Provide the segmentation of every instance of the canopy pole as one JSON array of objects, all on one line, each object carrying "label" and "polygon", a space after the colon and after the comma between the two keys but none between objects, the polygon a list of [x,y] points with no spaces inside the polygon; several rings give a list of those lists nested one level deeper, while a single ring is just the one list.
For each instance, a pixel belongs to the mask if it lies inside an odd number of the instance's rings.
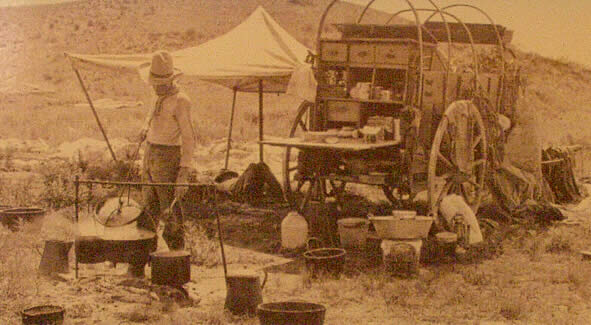
[{"label": "canopy pole", "polygon": [[260,162],[263,162],[263,142],[262,144],[263,138],[263,81],[261,78],[259,81],[259,135],[259,154]]},{"label": "canopy pole", "polygon": [[92,101],[84,84],[79,72],[76,68],[73,68],[74,71],[77,77],[83,91],[89,104],[97,123],[102,134],[105,140],[111,155],[115,163],[117,160],[115,154],[109,141],[106,133],[103,127]]},{"label": "canopy pole", "polygon": [[226,156],[225,157],[224,170],[228,170],[229,162],[229,158],[231,146],[231,141],[233,126],[234,115],[235,111],[235,107],[237,92],[237,87],[233,87],[233,98],[231,110],[231,114],[228,133],[227,140]]}]

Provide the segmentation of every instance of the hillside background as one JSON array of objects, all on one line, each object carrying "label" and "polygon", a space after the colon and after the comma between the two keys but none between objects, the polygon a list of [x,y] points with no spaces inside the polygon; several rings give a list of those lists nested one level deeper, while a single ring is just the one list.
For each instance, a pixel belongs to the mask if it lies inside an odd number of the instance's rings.
[{"label": "hillside background", "polygon": [[[0,8],[0,138],[42,139],[53,145],[87,136],[102,139],[89,107],[82,105],[86,101],[74,74],[63,53],[147,53],[160,49],[174,50],[200,44],[227,32],[244,20],[260,4],[293,36],[311,49],[315,49],[316,34],[319,19],[330,0],[174,0],[170,1],[146,0],[101,0],[26,7]],[[536,54],[517,52],[519,61],[523,65],[528,84],[525,101],[537,111],[540,130],[545,144],[567,144],[578,143],[591,146],[591,115],[591,72],[578,64],[547,59]],[[202,142],[225,137],[231,102],[231,90],[195,80],[185,80],[181,81],[196,104],[193,116]],[[134,74],[117,74],[94,71],[81,71],[93,99],[114,98],[120,100],[150,102],[149,88]],[[109,108],[98,109],[110,137],[122,137],[130,139],[138,132],[145,114],[144,106],[132,106],[123,109]],[[299,100],[285,96],[267,95],[265,99],[266,118],[265,133],[275,135],[285,135],[294,118]],[[249,94],[238,94],[237,119],[234,135],[237,139],[253,139],[257,134],[257,97]],[[360,12],[359,7],[340,3],[328,18],[329,22],[343,21],[352,22]],[[326,33],[334,32],[328,27]],[[375,17],[379,13],[369,13]]]}]

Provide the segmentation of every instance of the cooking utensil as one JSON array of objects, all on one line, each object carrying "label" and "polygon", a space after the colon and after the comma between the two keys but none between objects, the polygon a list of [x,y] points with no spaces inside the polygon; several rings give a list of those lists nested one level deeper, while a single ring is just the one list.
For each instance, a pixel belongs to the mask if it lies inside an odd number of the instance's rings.
[{"label": "cooking utensil", "polygon": [[154,252],[150,254],[151,272],[151,281],[153,284],[164,285],[179,287],[190,281],[191,272],[190,267],[190,253],[185,250],[181,250],[177,251],[164,251]]},{"label": "cooking utensil", "polygon": [[59,306],[51,305],[42,305],[24,309],[21,313],[22,323],[25,325],[59,325],[63,324],[65,311],[63,307]]},{"label": "cooking utensil", "polygon": [[327,275],[338,279],[343,270],[346,256],[346,250],[339,248],[320,248],[310,249],[310,242],[315,242],[319,243],[318,239],[311,237],[308,242],[307,249],[303,254],[307,270],[312,278],[316,278],[323,275]]},{"label": "cooking utensil", "polygon": [[40,264],[39,269],[40,273],[47,275],[53,273],[67,273],[69,270],[69,264],[68,253],[72,246],[73,245],[73,241],[51,240],[46,240],[44,250],[42,255]]},{"label": "cooking utensil", "polygon": [[120,197],[114,197],[99,201],[95,207],[93,216],[98,223],[106,227],[119,227],[135,222],[142,212],[141,206],[135,201],[129,198],[123,199]]},{"label": "cooking utensil", "polygon": [[255,274],[231,274],[226,276],[227,293],[224,307],[236,315],[255,315],[257,306],[263,302],[262,291],[266,283],[268,274],[264,270],[264,278],[262,284],[260,282],[259,276]]},{"label": "cooking utensil", "polygon": [[323,305],[300,301],[287,301],[285,302],[277,302],[260,304],[257,308],[257,315],[261,325],[320,325],[324,324],[326,309]]},{"label": "cooking utensil", "polygon": [[105,261],[105,252],[104,241],[100,237],[96,236],[76,236],[74,244],[75,248],[76,260],[77,262],[85,264],[90,264],[101,263]]},{"label": "cooking utensil", "polygon": [[45,209],[37,207],[16,207],[14,208],[10,208],[4,209],[0,211],[0,220],[2,224],[11,230],[15,231],[18,230],[19,223],[20,221],[33,222],[41,219],[45,215],[46,211]]},{"label": "cooking utensil", "polygon": [[107,232],[102,236],[103,240],[105,259],[114,263],[125,263],[139,265],[147,264],[150,259],[150,253],[156,250],[157,246],[157,234],[153,232],[141,229],[138,229],[134,227],[133,230],[121,229],[124,231],[115,231]]}]

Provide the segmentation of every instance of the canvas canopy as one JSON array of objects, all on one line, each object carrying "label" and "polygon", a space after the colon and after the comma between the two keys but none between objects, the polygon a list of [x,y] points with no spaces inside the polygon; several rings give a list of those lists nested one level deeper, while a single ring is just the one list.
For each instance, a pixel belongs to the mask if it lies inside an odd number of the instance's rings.
[{"label": "canvas canopy", "polygon": [[[285,92],[291,76],[295,70],[309,65],[304,62],[310,50],[288,34],[260,5],[247,19],[226,34],[198,46],[192,47],[171,52],[174,61],[175,67],[182,71],[185,76],[192,77],[216,83],[240,91],[259,91],[259,81],[263,80],[263,92]],[[115,70],[137,70],[146,81],[151,60],[151,54],[113,55],[91,55],[66,53],[75,69],[96,68]]]},{"label": "canvas canopy", "polygon": [[[259,92],[259,140],[263,141],[263,92],[285,92],[309,100],[314,100],[316,92],[316,85],[311,66],[306,60],[311,51],[295,39],[276,22],[260,5],[247,19],[226,34],[198,46],[179,50],[172,52],[174,66],[187,76],[219,84],[232,89],[234,93],[228,138],[228,152],[230,147],[232,127],[236,96],[236,92]],[[103,54],[93,55],[66,53],[80,82],[109,148],[111,147],[78,71],[80,69],[96,68],[117,71],[138,71],[144,82],[148,80],[152,54],[137,54],[115,55]],[[262,161],[262,144],[260,144],[260,160]],[[224,170],[227,168],[228,160],[227,154]],[[115,156],[111,149],[114,160]]]}]

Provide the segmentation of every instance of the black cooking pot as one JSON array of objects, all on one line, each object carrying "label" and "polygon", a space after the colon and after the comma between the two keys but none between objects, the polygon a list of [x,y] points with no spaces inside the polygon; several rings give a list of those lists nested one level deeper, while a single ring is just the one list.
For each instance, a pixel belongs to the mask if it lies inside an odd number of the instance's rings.
[{"label": "black cooking pot", "polygon": [[59,325],[63,324],[65,311],[63,307],[51,305],[43,305],[41,306],[37,306],[25,309],[21,312],[22,322],[25,325]]},{"label": "black cooking pot", "polygon": [[191,270],[190,269],[190,254],[188,251],[180,250],[178,251],[169,251],[155,252],[150,254],[151,272],[151,280],[153,284],[164,285],[179,287],[190,281]]},{"label": "black cooking pot", "polygon": [[257,315],[261,325],[322,325],[324,321],[326,309],[323,305],[306,302],[294,302],[289,301],[285,302],[261,303],[257,308]]},{"label": "black cooking pot", "polygon": [[130,236],[130,238],[108,238],[104,239],[104,245],[106,257],[106,260],[116,263],[126,263],[139,265],[148,263],[150,259],[150,253],[156,250],[157,246],[157,238],[155,233],[152,233],[139,236]]},{"label": "black cooking pot", "polygon": [[93,264],[105,262],[105,254],[104,241],[100,237],[96,236],[76,236],[74,245],[75,247],[76,261],[80,263],[87,264]]},{"label": "black cooking pot", "polygon": [[0,209],[0,220],[2,224],[12,230],[18,230],[18,226],[20,221],[31,222],[41,220],[46,213],[46,209],[35,207],[16,207],[12,208],[4,208]]},{"label": "black cooking pot", "polygon": [[312,249],[310,248],[312,243],[321,243],[318,239],[312,237],[308,240],[307,249],[303,254],[308,272],[311,277],[315,278],[321,275],[326,275],[338,278],[342,272],[344,267],[346,254],[346,250],[339,248],[318,248]]}]

